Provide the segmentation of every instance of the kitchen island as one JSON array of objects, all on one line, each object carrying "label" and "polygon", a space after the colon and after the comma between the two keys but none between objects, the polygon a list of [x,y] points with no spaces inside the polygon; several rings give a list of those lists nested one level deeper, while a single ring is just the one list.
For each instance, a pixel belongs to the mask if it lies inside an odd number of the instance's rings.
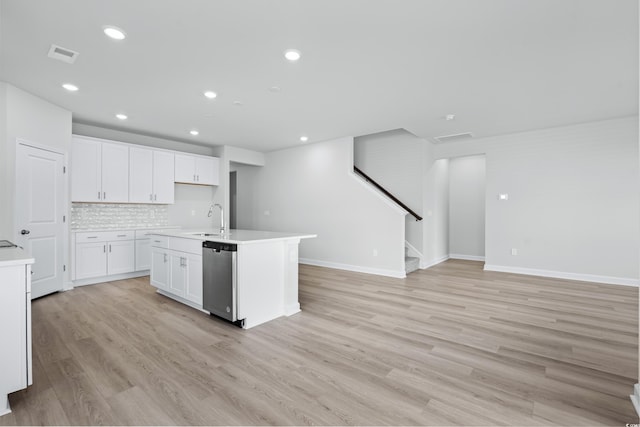
[{"label": "kitchen island", "polygon": [[158,293],[203,311],[209,312],[206,308],[207,302],[203,300],[203,294],[211,296],[210,284],[203,283],[203,272],[207,267],[203,260],[203,242],[213,242],[216,247],[222,246],[235,252],[233,267],[233,294],[235,298],[234,306],[227,310],[234,311],[239,325],[247,329],[282,316],[289,316],[300,311],[300,305],[298,299],[298,245],[302,239],[317,237],[312,234],[303,234],[248,230],[231,230],[223,234],[213,230],[172,230],[151,235],[151,284],[158,289]]}]

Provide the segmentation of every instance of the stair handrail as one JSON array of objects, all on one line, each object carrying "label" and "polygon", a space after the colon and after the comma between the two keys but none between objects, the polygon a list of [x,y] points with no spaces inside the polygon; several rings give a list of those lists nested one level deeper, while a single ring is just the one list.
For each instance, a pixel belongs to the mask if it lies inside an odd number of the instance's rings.
[{"label": "stair handrail", "polygon": [[358,174],[364,178],[366,182],[370,183],[388,197],[410,214],[417,220],[415,221],[420,221],[424,219],[411,209],[391,193],[379,184],[356,166],[354,164],[354,172]]}]

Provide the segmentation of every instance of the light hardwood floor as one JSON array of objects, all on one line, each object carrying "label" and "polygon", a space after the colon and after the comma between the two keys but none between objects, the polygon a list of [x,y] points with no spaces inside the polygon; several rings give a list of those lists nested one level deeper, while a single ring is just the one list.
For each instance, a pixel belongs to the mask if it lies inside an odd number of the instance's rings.
[{"label": "light hardwood floor", "polygon": [[145,277],[84,287],[33,301],[34,385],[9,397],[14,412],[0,418],[0,424],[214,425],[218,424],[267,425],[621,425],[639,422],[629,399],[638,370],[638,289],[489,272],[483,272],[481,262],[449,261],[430,269],[416,272],[402,280],[301,265],[300,290],[301,313],[245,331],[156,294]]}]

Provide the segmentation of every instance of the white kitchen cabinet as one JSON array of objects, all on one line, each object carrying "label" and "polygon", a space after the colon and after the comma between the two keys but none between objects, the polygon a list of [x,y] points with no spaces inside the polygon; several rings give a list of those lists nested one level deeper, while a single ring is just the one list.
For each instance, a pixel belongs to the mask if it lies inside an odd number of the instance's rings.
[{"label": "white kitchen cabinet", "polygon": [[125,240],[123,241],[118,241],[108,242],[107,259],[107,275],[127,273],[135,271],[135,244],[134,240]]},{"label": "white kitchen cabinet", "polygon": [[163,290],[169,290],[169,281],[170,267],[168,250],[164,248],[151,247],[151,260],[150,283],[157,288]]},{"label": "white kitchen cabinet", "polygon": [[170,253],[170,274],[169,291],[174,294],[178,296],[184,297],[185,295],[186,282],[185,271],[183,261],[186,258],[180,253]]},{"label": "white kitchen cabinet", "polygon": [[75,270],[75,279],[81,279],[103,276],[107,275],[107,267],[106,242],[93,242],[89,243],[76,243]]},{"label": "white kitchen cabinet", "polygon": [[92,140],[74,137],[72,140],[71,153],[71,195],[72,201],[87,202],[100,202],[102,194],[101,169],[102,165],[101,160],[101,151],[102,143],[96,140]]},{"label": "white kitchen cabinet", "polygon": [[133,231],[106,231],[104,232],[79,232],[75,234],[75,247],[73,261],[74,273],[73,280],[80,280],[119,274],[135,272],[135,243]]},{"label": "white kitchen cabinet", "polygon": [[71,201],[83,202],[125,203],[129,201],[129,146],[122,144],[111,143],[95,139],[74,136],[72,140],[71,157]]},{"label": "white kitchen cabinet", "polygon": [[152,261],[150,284],[157,288],[184,299],[201,308],[202,304],[202,242],[198,240],[178,238],[164,238],[155,235],[152,241],[151,257]]},{"label": "white kitchen cabinet", "polygon": [[175,187],[174,182],[174,154],[168,152],[154,151],[153,168],[154,202],[155,203],[174,204],[174,191]]},{"label": "white kitchen cabinet", "polygon": [[130,148],[129,187],[129,201],[133,203],[155,203],[170,204],[174,203],[174,153],[142,148],[136,148],[132,147]]},{"label": "white kitchen cabinet", "polygon": [[135,270],[138,271],[149,270],[151,267],[151,246],[150,239],[140,239],[136,238],[135,243]]},{"label": "white kitchen cabinet", "polygon": [[8,394],[23,389],[32,384],[32,354],[31,331],[31,265],[33,261],[24,251],[18,248],[4,248],[0,257],[0,320],[0,341],[3,347],[0,356],[0,416],[11,412],[8,399]]},{"label": "white kitchen cabinet", "polygon": [[185,298],[190,301],[194,302],[198,305],[202,305],[203,291],[203,270],[202,255],[187,254],[185,264],[186,273],[185,271],[186,281]]},{"label": "white kitchen cabinet", "polygon": [[129,178],[128,179],[129,165],[129,147],[124,145],[108,143],[102,142],[102,166],[101,170],[102,186],[102,202],[107,202],[111,203],[118,202],[128,202]]},{"label": "white kitchen cabinet", "polygon": [[175,154],[175,182],[192,184],[209,185],[219,185],[219,158],[215,157],[181,154]]}]

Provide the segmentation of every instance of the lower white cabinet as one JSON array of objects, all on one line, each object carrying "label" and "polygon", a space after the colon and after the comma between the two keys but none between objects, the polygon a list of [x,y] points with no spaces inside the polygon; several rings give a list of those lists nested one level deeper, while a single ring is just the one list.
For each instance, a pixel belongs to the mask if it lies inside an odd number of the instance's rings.
[{"label": "lower white cabinet", "polygon": [[202,306],[202,261],[201,248],[202,242],[197,240],[176,238],[152,240],[151,259],[152,264],[151,268],[150,281],[153,286],[194,303],[198,306]]},{"label": "lower white cabinet", "polygon": [[117,274],[129,273],[135,271],[135,244],[133,231],[107,231],[103,232],[76,232],[74,265],[75,271],[74,281]]},{"label": "lower white cabinet", "polygon": [[8,394],[23,389],[32,384],[31,304],[31,265],[33,261],[23,250],[16,248],[5,248],[0,258],[0,310],[0,340],[2,347],[0,355],[0,416],[10,412]]},{"label": "lower white cabinet", "polygon": [[118,241],[108,242],[107,257],[107,275],[127,273],[135,271],[135,244],[134,240],[127,240],[125,241]]}]

